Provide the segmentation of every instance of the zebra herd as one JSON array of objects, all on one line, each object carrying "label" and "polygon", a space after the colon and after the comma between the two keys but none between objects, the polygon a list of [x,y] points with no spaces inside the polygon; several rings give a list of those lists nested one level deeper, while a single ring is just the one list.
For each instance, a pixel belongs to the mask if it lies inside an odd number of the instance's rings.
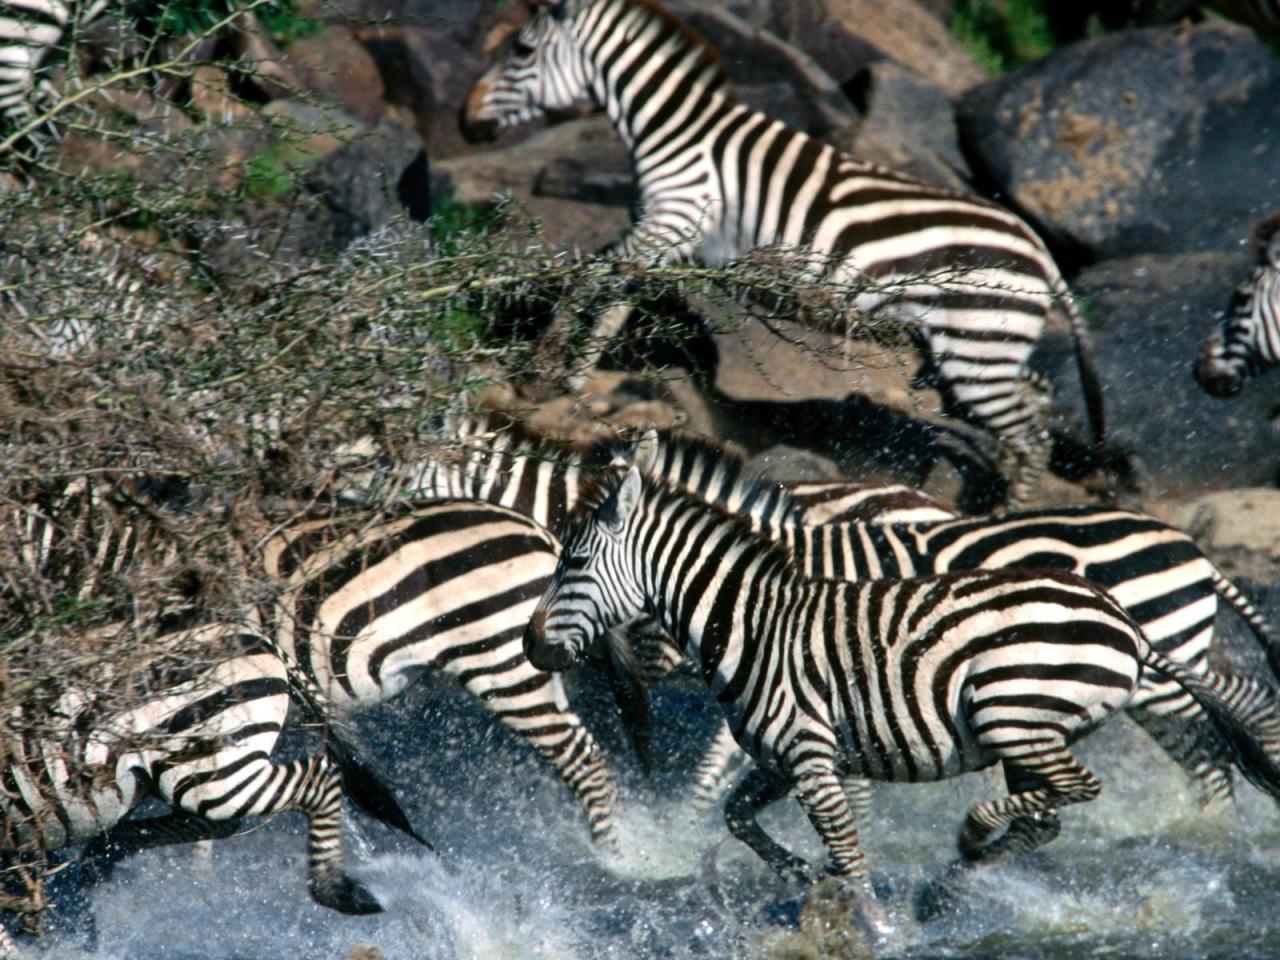
[{"label": "zebra herd", "polygon": [[[1196,781],[1206,803],[1231,796],[1237,774],[1280,801],[1280,705],[1269,681],[1210,667],[1219,601],[1242,617],[1280,677],[1280,646],[1264,617],[1183,533],[1141,513],[1105,506],[1023,509],[1048,461],[1045,386],[1026,364],[1051,309],[1066,312],[1096,446],[1105,444],[1104,417],[1082,316],[1042,240],[1016,215],[988,200],[932,186],[850,157],[735,100],[714,51],[649,0],[556,0],[537,12],[471,90],[461,119],[473,138],[589,98],[604,108],[630,152],[640,198],[638,219],[616,249],[621,257],[728,262],[759,246],[803,249],[815,279],[860,285],[853,311],[887,314],[911,329],[953,412],[994,434],[1010,502],[999,516],[963,517],[916,490],[835,482],[784,485],[748,478],[744,460],[703,440],[648,429],[577,456],[554,455],[480,420],[455,425],[461,456],[350,472],[344,505],[295,516],[262,539],[251,565],[270,589],[214,616],[181,591],[75,639],[80,646],[108,648],[131,630],[152,630],[161,649],[217,651],[156,672],[133,704],[105,712],[90,686],[49,690],[51,724],[38,736],[8,736],[24,718],[6,717],[0,785],[0,853],[8,865],[88,841],[88,853],[111,859],[151,846],[225,837],[246,817],[296,810],[308,817],[308,890],[317,903],[351,915],[381,910],[377,897],[344,869],[340,822],[344,799],[425,844],[345,720],[395,697],[426,672],[448,675],[544,759],[577,799],[596,845],[617,847],[620,792],[603,749],[569,703],[561,673],[587,654],[604,656],[637,748],[648,745],[649,689],[687,661],[725,713],[691,784],[697,803],[713,803],[744,761],[725,805],[727,828],[784,877],[809,881],[815,874],[756,823],[763,806],[794,793],[867,927],[884,933],[858,835],[870,809],[868,781],[928,782],[999,765],[1009,795],[974,805],[958,831],[961,870],[1004,861],[1054,839],[1062,806],[1094,799],[1101,783],[1071,752],[1073,742],[1123,710]],[[131,503],[149,496],[80,477],[48,497],[8,508],[0,628],[19,638],[34,619],[19,605],[14,577],[42,575],[70,596],[93,597],[105,578],[171,557],[175,546]],[[1259,262],[1194,370],[1201,386],[1221,396],[1280,361],[1280,218],[1259,227]],[[19,0],[0,19],[0,118],[21,128],[46,95],[43,58],[73,22],[85,22],[108,5]],[[325,730],[322,749],[290,763],[271,760],[291,711]],[[147,795],[172,811],[143,821],[129,817]],[[394,508],[369,506],[386,487],[400,491]],[[0,956],[13,947],[0,927]]]}]

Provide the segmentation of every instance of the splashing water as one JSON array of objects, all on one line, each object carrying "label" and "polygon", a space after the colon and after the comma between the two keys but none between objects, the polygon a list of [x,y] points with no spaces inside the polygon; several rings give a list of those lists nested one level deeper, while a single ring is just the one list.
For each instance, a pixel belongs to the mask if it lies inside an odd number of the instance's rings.
[{"label": "splashing water", "polygon": [[[30,957],[78,960],[256,960],[260,958],[347,958],[362,945],[375,946],[384,960],[601,960],[820,956],[781,942],[796,931],[803,893],[776,880],[746,848],[729,838],[718,811],[696,817],[687,805],[687,779],[715,720],[702,692],[678,685],[658,695],[656,743],[666,746],[657,777],[646,782],[632,766],[602,689],[589,678],[579,682],[574,701],[615,762],[625,794],[617,853],[593,850],[575,802],[533,754],[460,695],[439,684],[428,685],[382,715],[360,720],[368,744],[391,771],[415,823],[435,843],[438,853],[425,852],[380,825],[363,819],[349,831],[349,864],[387,909],[372,917],[344,917],[314,905],[305,895],[303,818],[289,814],[216,845],[208,858],[187,847],[152,851],[121,863],[109,881],[88,891],[85,916],[24,949]],[[909,918],[913,895],[953,859],[956,830],[968,805],[998,789],[982,774],[940,784],[878,786],[864,841],[878,892],[900,924],[898,936],[879,956],[910,958],[1158,958],[1189,957],[1275,958],[1280,937],[1280,811],[1246,785],[1237,801],[1202,813],[1184,777],[1135,726],[1113,721],[1081,744],[1078,753],[1105,781],[1098,801],[1063,812],[1063,834],[1043,851],[969,877],[964,899],[953,912],[923,925]],[[761,822],[781,842],[810,859],[821,858],[822,848],[794,802],[767,810]]]}]

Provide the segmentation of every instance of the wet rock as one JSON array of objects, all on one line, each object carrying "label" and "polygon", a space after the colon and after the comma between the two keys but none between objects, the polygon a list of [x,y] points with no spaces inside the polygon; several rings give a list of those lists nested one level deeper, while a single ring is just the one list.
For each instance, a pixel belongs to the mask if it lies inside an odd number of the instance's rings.
[{"label": "wet rock", "polygon": [[1280,155],[1273,132],[1280,127],[1280,62],[1249,30],[1215,21],[1187,29],[1155,28],[1122,32],[1067,47],[1022,70],[970,91],[959,103],[960,136],[976,173],[1030,214],[1053,243],[1087,261],[1141,253],[1232,249],[1280,193]]},{"label": "wet rock", "polygon": [[306,89],[324,101],[340,105],[365,126],[373,126],[383,113],[384,86],[378,67],[372,57],[351,31],[342,27],[330,26],[317,35],[303,38],[292,44],[285,53],[285,59]]},{"label": "wet rock", "polygon": [[876,955],[853,922],[850,896],[841,891],[838,880],[829,879],[808,888],[799,917],[799,932],[786,934],[775,934],[765,938],[762,954],[770,960],[867,960]]},{"label": "wet rock", "polygon": [[313,169],[307,179],[307,185],[334,213],[334,240],[341,245],[363,235],[404,213],[407,207],[424,211],[429,205],[424,194],[429,188],[421,160],[423,154],[421,142],[413,132],[385,119],[376,127],[326,158]]},{"label": "wet rock", "polygon": [[853,77],[844,87],[863,117],[858,123],[829,137],[831,142],[855,156],[910,173],[925,180],[962,189],[970,189],[968,167],[959,145],[952,99],[944,89],[924,79],[918,74],[890,60],[880,60],[869,65]]},{"label": "wet rock", "polygon": [[[1111,442],[1137,456],[1150,496],[1225,487],[1274,483],[1280,474],[1280,447],[1268,424],[1268,414],[1276,399],[1265,380],[1249,382],[1240,396],[1225,401],[1207,396],[1195,384],[1190,371],[1203,339],[1213,329],[1233,287],[1249,269],[1249,254],[1208,253],[1137,257],[1110,261],[1085,270],[1072,282],[1073,289],[1086,303],[1094,357],[1102,382]],[[1033,362],[1052,376],[1057,405],[1082,422],[1082,401],[1067,336],[1056,329],[1045,336]]]},{"label": "wet rock", "polygon": [[843,85],[870,61],[886,55],[954,96],[987,79],[987,75],[927,3],[903,0],[785,0],[776,5],[772,25],[777,34],[802,50]]}]

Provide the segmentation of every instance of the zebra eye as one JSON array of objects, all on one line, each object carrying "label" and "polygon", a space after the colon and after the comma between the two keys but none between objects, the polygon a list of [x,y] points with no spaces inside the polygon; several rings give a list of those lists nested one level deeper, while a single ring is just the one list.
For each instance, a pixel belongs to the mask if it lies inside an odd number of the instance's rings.
[{"label": "zebra eye", "polygon": [[532,56],[535,48],[521,40],[517,39],[513,44],[512,51],[514,55],[522,58]]}]

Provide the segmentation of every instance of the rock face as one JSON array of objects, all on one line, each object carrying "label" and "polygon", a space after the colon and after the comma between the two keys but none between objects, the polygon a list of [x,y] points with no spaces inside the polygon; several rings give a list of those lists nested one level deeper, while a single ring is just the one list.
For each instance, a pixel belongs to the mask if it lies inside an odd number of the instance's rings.
[{"label": "rock face", "polygon": [[1280,63],[1254,34],[1238,26],[1215,22],[1188,29],[1173,27],[1126,31],[1067,47],[1018,72],[972,90],[960,101],[958,117],[961,138],[977,175],[1028,213],[1052,242],[1087,261],[1134,254],[1233,249],[1280,193],[1280,153],[1274,132],[1280,128]]},{"label": "rock face", "polygon": [[[1213,329],[1233,287],[1248,270],[1249,258],[1244,254],[1202,253],[1138,257],[1112,261],[1084,270],[1073,282],[1073,290],[1086,302],[1093,353],[1102,381],[1109,433],[1114,444],[1137,455],[1152,496],[1217,488],[1272,484],[1280,477],[1280,443],[1269,425],[1270,408],[1275,404],[1274,387],[1264,379],[1251,381],[1237,398],[1217,400],[1200,391],[1190,372],[1203,338]],[[1076,411],[1083,409],[1067,336],[1056,332],[1047,335],[1034,360],[1052,375],[1058,406]]]}]

